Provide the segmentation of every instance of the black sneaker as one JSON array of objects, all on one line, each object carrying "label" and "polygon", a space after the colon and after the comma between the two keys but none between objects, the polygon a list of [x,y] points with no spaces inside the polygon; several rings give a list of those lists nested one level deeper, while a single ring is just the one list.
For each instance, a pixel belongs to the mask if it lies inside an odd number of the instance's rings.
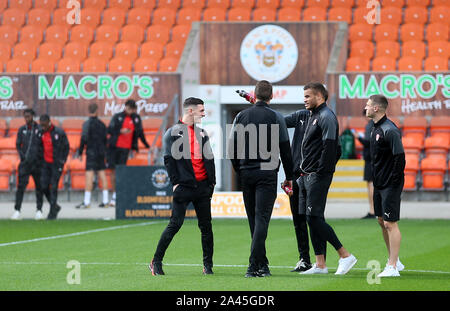
[{"label": "black sneaker", "polygon": [[162,262],[155,262],[152,258],[152,260],[148,267],[150,270],[153,276],[160,275],[165,275],[165,274],[162,268]]},{"label": "black sneaker", "polygon": [[258,277],[259,275],[258,270],[255,266],[251,265],[250,264],[245,275],[246,278]]},{"label": "black sneaker", "polygon": [[48,220],[53,220],[57,218],[57,215],[60,210],[61,210],[61,206],[57,205],[55,206],[57,207],[53,208],[51,206],[50,211],[47,217]]},{"label": "black sneaker", "polygon": [[203,270],[203,274],[205,275],[209,275],[214,274],[212,270],[212,266],[210,265],[204,265]]},{"label": "black sneaker", "polygon": [[100,203],[98,207],[101,208],[108,208],[109,206],[109,204],[108,203],[104,204],[106,203],[101,203],[101,205]]},{"label": "black sneaker", "polygon": [[263,265],[259,268],[258,272],[258,276],[260,277],[264,277],[271,276],[270,270],[267,264],[264,265]]},{"label": "black sneaker", "polygon": [[302,259],[301,258],[299,262],[298,262],[293,270],[290,271],[293,272],[303,272],[308,270],[312,267],[311,263],[307,262]]},{"label": "black sneaker", "polygon": [[361,218],[362,219],[372,219],[377,217],[373,214],[369,213],[368,214]]},{"label": "black sneaker", "polygon": [[80,204],[76,206],[75,207],[75,208],[80,209],[85,209],[90,208],[90,205],[86,205],[83,203]]}]

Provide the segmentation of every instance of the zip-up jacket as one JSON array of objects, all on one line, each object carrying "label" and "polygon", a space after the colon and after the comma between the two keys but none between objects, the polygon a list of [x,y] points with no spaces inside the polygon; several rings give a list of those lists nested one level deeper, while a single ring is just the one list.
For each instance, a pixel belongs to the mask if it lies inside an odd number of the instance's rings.
[{"label": "zip-up jacket", "polygon": [[[118,113],[113,116],[109,125],[107,132],[110,136],[108,143],[109,147],[115,147],[124,121],[127,113],[123,112]],[[133,122],[135,129],[133,133],[132,144],[131,149],[138,151],[138,141],[137,143],[138,137],[142,141],[144,145],[148,148],[150,147],[146,140],[144,133],[141,119],[139,115],[135,113],[130,115]]]},{"label": "zip-up jacket", "polygon": [[[280,113],[270,108],[268,104],[262,101],[259,101],[250,107],[240,112],[235,118],[229,139],[227,155],[231,160],[233,167],[238,174],[241,169],[249,169],[272,170],[278,171],[281,159],[287,180],[293,180],[293,164],[288,132],[284,118]],[[272,139],[275,140],[272,147]]]},{"label": "zip-up jacket", "polygon": [[333,111],[327,107],[326,103],[324,103],[319,106],[311,110],[311,115],[308,121],[303,140],[301,149],[302,157],[300,168],[302,172],[307,174],[316,173],[320,175],[333,174],[335,170],[335,166],[341,155],[341,149],[339,143],[339,125],[336,117]]},{"label": "zip-up jacket", "polygon": [[104,156],[106,153],[107,131],[105,124],[100,120],[96,117],[91,117],[83,123],[80,145],[78,150],[78,154],[81,155],[83,152],[85,145],[86,147],[86,154],[89,156]]},{"label": "zip-up jacket", "polygon": [[[63,129],[55,126],[54,125],[50,133],[52,141],[53,149],[53,163],[59,168],[63,168],[68,156],[69,152],[69,143],[66,134]],[[40,153],[43,159],[44,149],[42,141],[43,130],[39,131],[39,145]]]},{"label": "zip-up jacket", "polygon": [[[197,187],[198,183],[194,171],[191,159],[190,143],[189,134],[189,130],[187,125],[179,121],[179,122],[167,130],[163,138],[163,149],[164,163],[169,175],[169,177],[173,185],[177,184],[189,187]],[[215,169],[214,159],[208,136],[206,131],[194,125],[194,131],[196,138],[200,145],[204,166],[206,171],[208,184],[211,186],[216,184]]]},{"label": "zip-up jacket", "polygon": [[299,110],[287,116],[285,116],[285,120],[287,128],[295,128],[291,148],[292,149],[293,167],[295,177],[300,176],[301,172],[300,168],[301,160],[301,146],[304,135],[305,130],[310,116],[310,112],[304,108],[303,110]]},{"label": "zip-up jacket", "polygon": [[28,164],[39,165],[42,161],[42,156],[39,148],[41,139],[39,134],[41,129],[37,123],[33,122],[30,129],[26,124],[20,127],[17,133],[16,144],[16,148],[18,152],[20,157],[20,162]]},{"label": "zip-up jacket", "polygon": [[401,139],[401,132],[394,123],[385,116],[376,123],[375,123],[370,136],[370,147],[373,176],[373,183],[375,187],[382,189],[390,186],[397,187],[404,181],[405,155]]}]

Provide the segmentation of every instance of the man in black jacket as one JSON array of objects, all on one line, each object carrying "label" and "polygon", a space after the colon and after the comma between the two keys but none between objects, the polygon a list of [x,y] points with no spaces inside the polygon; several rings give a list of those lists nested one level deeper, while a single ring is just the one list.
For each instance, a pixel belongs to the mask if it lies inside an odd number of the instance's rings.
[{"label": "man in black jacket", "polygon": [[115,188],[115,169],[116,165],[126,165],[130,150],[138,151],[138,137],[142,141],[146,148],[150,147],[145,138],[140,116],[136,113],[137,105],[133,99],[128,99],[125,104],[125,111],[115,114],[112,118],[107,131],[110,136],[108,141],[107,162],[107,168],[111,170],[111,184],[113,193],[110,205],[115,206],[116,195]]},{"label": "man in black jacket", "polygon": [[50,211],[47,217],[50,220],[56,219],[57,215],[61,208],[57,203],[58,184],[66,161],[69,153],[69,143],[66,135],[62,128],[57,127],[52,124],[48,115],[45,114],[40,116],[40,125],[42,129],[40,133],[40,151],[43,158],[43,162],[41,174],[41,186],[46,197],[50,204]]},{"label": "man in black jacket", "polygon": [[94,173],[98,171],[98,176],[102,183],[102,202],[99,207],[108,207],[108,186],[105,172],[106,166],[105,162],[106,152],[106,142],[107,138],[106,133],[106,125],[97,117],[98,105],[94,103],[88,106],[90,116],[88,120],[83,123],[81,139],[79,148],[77,152],[76,156],[80,158],[86,145],[86,165],[84,201],[75,208],[89,208],[91,201],[91,194],[93,187]]},{"label": "man in black jacket", "polygon": [[327,242],[331,243],[338,253],[339,257],[339,265],[335,274],[346,274],[356,263],[356,258],[347,251],[342,245],[331,226],[325,222],[324,215],[327,195],[332,179],[336,164],[341,154],[339,143],[339,127],[336,116],[325,104],[329,94],[321,83],[308,83],[304,88],[304,98],[305,106],[311,113],[301,146],[301,160],[300,169],[302,174],[297,181],[299,186],[300,214],[305,214],[310,230],[312,244],[315,252],[316,262],[311,269],[300,273],[305,274],[324,274],[328,273],[325,261],[325,255]]},{"label": "man in black jacket", "polygon": [[183,115],[181,120],[166,131],[163,140],[164,163],[173,186],[173,194],[172,213],[169,223],[162,234],[149,267],[153,275],[164,275],[162,267],[162,260],[170,243],[183,224],[188,203],[193,203],[198,220],[198,225],[200,229],[203,254],[203,274],[213,274],[213,234],[211,220],[211,200],[216,182],[214,160],[207,132],[196,126],[205,115],[204,102],[200,99],[191,97],[186,99],[183,104]]},{"label": "man in black jacket", "polygon": [[378,275],[378,277],[396,277],[400,276],[399,271],[403,270],[404,266],[399,259],[399,254],[401,239],[401,234],[398,226],[398,222],[400,218],[400,210],[401,194],[403,189],[404,183],[405,155],[401,138],[401,132],[393,122],[387,118],[386,113],[388,102],[385,96],[381,95],[372,95],[369,99],[365,107],[367,116],[373,120],[374,124],[370,137],[370,149],[374,189],[374,210],[381,228],[389,256],[387,264],[383,272]]},{"label": "man in black jacket", "polygon": [[292,188],[293,170],[292,157],[288,133],[283,115],[268,107],[273,96],[272,91],[272,85],[264,80],[257,83],[255,89],[255,94],[257,102],[250,107],[240,112],[235,119],[231,130],[227,147],[227,155],[231,160],[234,169],[240,177],[243,193],[244,202],[252,238],[251,251],[246,277],[262,277],[271,275],[268,264],[265,243],[267,236],[270,219],[277,194],[277,177],[281,158],[286,176],[287,184]]},{"label": "man in black jacket", "polygon": [[43,199],[43,195],[40,182],[41,174],[42,157],[39,151],[40,129],[38,125],[34,120],[35,112],[31,109],[25,109],[23,114],[26,124],[20,127],[17,133],[16,148],[20,157],[20,163],[18,169],[18,187],[16,192],[15,207],[15,211],[11,218],[11,219],[16,220],[20,219],[20,212],[24,194],[24,192],[28,184],[30,175],[32,176],[35,183],[37,209],[35,217],[36,220],[43,219],[42,211]]}]

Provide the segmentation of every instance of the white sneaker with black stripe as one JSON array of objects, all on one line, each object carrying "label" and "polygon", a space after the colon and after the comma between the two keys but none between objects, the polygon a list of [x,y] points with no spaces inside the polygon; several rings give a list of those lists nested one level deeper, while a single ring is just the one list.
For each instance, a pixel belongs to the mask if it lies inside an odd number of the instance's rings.
[{"label": "white sneaker with black stripe", "polygon": [[328,270],[327,267],[323,268],[318,268],[315,262],[310,269],[306,271],[302,272],[299,273],[302,274],[328,274]]}]

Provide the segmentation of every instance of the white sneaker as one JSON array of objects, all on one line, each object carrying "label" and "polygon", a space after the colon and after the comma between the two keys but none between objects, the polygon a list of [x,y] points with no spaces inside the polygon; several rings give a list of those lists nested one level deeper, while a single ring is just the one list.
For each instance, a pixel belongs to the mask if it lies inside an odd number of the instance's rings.
[{"label": "white sneaker", "polygon": [[345,274],[356,264],[357,260],[355,256],[351,254],[351,255],[345,258],[341,258],[339,259],[339,263],[337,271],[334,273],[337,275],[343,275]]},{"label": "white sneaker", "polygon": [[35,215],[35,220],[40,220],[44,219],[44,217],[42,213],[42,211],[38,210],[37,211]]},{"label": "white sneaker", "polygon": [[384,271],[377,275],[377,277],[398,277],[400,276],[399,271],[395,267],[391,265],[387,265],[384,270]]},{"label": "white sneaker", "polygon": [[[400,261],[398,257],[396,264],[396,267],[398,271],[399,272],[403,270],[404,270],[405,267]],[[386,267],[388,265],[389,261],[389,259],[387,259]]]},{"label": "white sneaker", "polygon": [[116,201],[115,200],[111,200],[108,205],[111,207],[115,207],[116,203]]},{"label": "white sneaker", "polygon": [[301,274],[326,274],[328,273],[328,269],[326,267],[322,269],[322,268],[317,267],[316,264],[313,264],[312,268],[303,272],[298,273]]},{"label": "white sneaker", "polygon": [[20,211],[15,210],[15,211],[11,217],[10,219],[13,220],[20,220],[21,218],[21,216]]}]

